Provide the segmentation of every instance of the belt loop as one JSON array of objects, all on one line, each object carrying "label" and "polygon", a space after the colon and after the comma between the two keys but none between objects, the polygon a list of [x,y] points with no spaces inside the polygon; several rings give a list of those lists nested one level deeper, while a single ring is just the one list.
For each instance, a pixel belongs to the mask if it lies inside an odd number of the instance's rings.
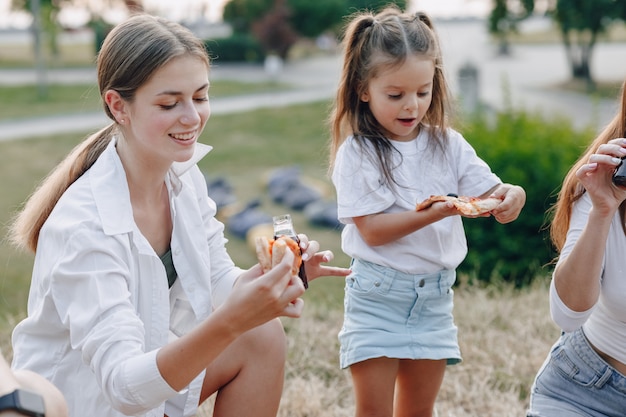
[{"label": "belt loop", "polygon": [[611,368],[607,366],[605,366],[605,370],[603,374],[594,385],[594,386],[598,388],[602,388],[608,381],[612,375],[613,372]]},{"label": "belt loop", "polygon": [[438,280],[440,294],[445,294],[450,286],[448,277],[449,271],[450,270],[442,270],[437,274],[439,275]]}]

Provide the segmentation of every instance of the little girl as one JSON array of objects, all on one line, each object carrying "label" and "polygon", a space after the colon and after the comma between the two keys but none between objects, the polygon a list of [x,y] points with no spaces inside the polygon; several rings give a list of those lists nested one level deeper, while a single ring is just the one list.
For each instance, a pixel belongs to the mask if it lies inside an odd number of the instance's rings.
[{"label": "little girl", "polygon": [[455,271],[468,252],[460,213],[448,202],[440,202],[423,211],[415,211],[416,204],[432,195],[453,194],[485,198],[492,196],[503,200],[491,213],[501,223],[509,223],[517,218],[525,202],[525,192],[521,187],[503,183],[477,155],[468,142],[457,132],[448,127],[446,114],[449,100],[437,38],[430,19],[424,13],[406,14],[388,7],[379,14],[360,13],[349,23],[344,40],[344,63],[335,105],[330,120],[332,131],[330,154],[332,179],[337,191],[339,220],[346,225],[342,233],[342,248],[352,259],[352,273],[346,278],[344,323],[339,335],[341,345],[340,366],[350,368],[356,393],[356,416],[431,416],[447,365],[461,362],[461,356],[452,314]]}]

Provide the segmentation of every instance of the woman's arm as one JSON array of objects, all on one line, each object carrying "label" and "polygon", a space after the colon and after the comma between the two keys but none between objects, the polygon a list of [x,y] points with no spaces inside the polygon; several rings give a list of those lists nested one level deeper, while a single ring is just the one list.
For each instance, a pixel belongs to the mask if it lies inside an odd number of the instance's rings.
[{"label": "woman's arm", "polygon": [[241,275],[237,281],[235,289],[218,309],[192,331],[160,349],[157,355],[157,365],[162,376],[174,390],[181,390],[186,386],[214,360],[218,357],[226,347],[245,332],[278,317],[300,317],[304,302],[299,298],[304,292],[304,287],[299,278],[291,275],[291,265],[294,255],[288,251],[281,263],[268,272],[264,274],[258,264]]},{"label": "woman's arm", "polygon": [[555,288],[559,297],[567,307],[576,312],[585,311],[591,308],[597,301],[600,290],[600,277],[606,244],[611,222],[619,206],[626,197],[626,190],[616,186],[612,183],[612,175],[616,166],[621,162],[620,157],[624,155],[625,143],[622,138],[612,140],[600,146],[596,154],[591,155],[589,161],[576,171],[576,176],[584,187],[591,200],[591,206],[586,223],[571,250],[564,259],[560,260],[553,274]]}]

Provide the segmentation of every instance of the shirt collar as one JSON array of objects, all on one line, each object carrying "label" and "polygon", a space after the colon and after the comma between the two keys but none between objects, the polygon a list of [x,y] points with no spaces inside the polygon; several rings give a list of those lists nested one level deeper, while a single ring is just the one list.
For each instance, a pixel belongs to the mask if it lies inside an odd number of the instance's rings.
[{"label": "shirt collar", "polygon": [[[135,226],[126,176],[123,166],[115,148],[118,139],[114,136],[105,150],[91,168],[89,174],[95,200],[105,233],[110,234],[126,233],[133,230]],[[173,163],[165,181],[177,196],[182,188],[181,176],[194,166],[213,148],[209,145],[197,143],[193,155],[188,161]]]}]

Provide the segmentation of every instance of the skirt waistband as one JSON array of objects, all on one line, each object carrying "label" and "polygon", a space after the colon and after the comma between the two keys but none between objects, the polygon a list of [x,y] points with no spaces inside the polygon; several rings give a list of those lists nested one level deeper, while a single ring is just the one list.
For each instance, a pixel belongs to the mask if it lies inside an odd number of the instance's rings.
[{"label": "skirt waistband", "polygon": [[456,279],[456,270],[441,270],[433,273],[419,274],[410,274],[399,271],[392,268],[355,258],[353,258],[351,264],[351,269],[356,272],[374,271],[374,272],[399,281],[405,281],[416,282],[418,287],[431,286],[436,285],[442,290],[447,290],[453,285]]}]

